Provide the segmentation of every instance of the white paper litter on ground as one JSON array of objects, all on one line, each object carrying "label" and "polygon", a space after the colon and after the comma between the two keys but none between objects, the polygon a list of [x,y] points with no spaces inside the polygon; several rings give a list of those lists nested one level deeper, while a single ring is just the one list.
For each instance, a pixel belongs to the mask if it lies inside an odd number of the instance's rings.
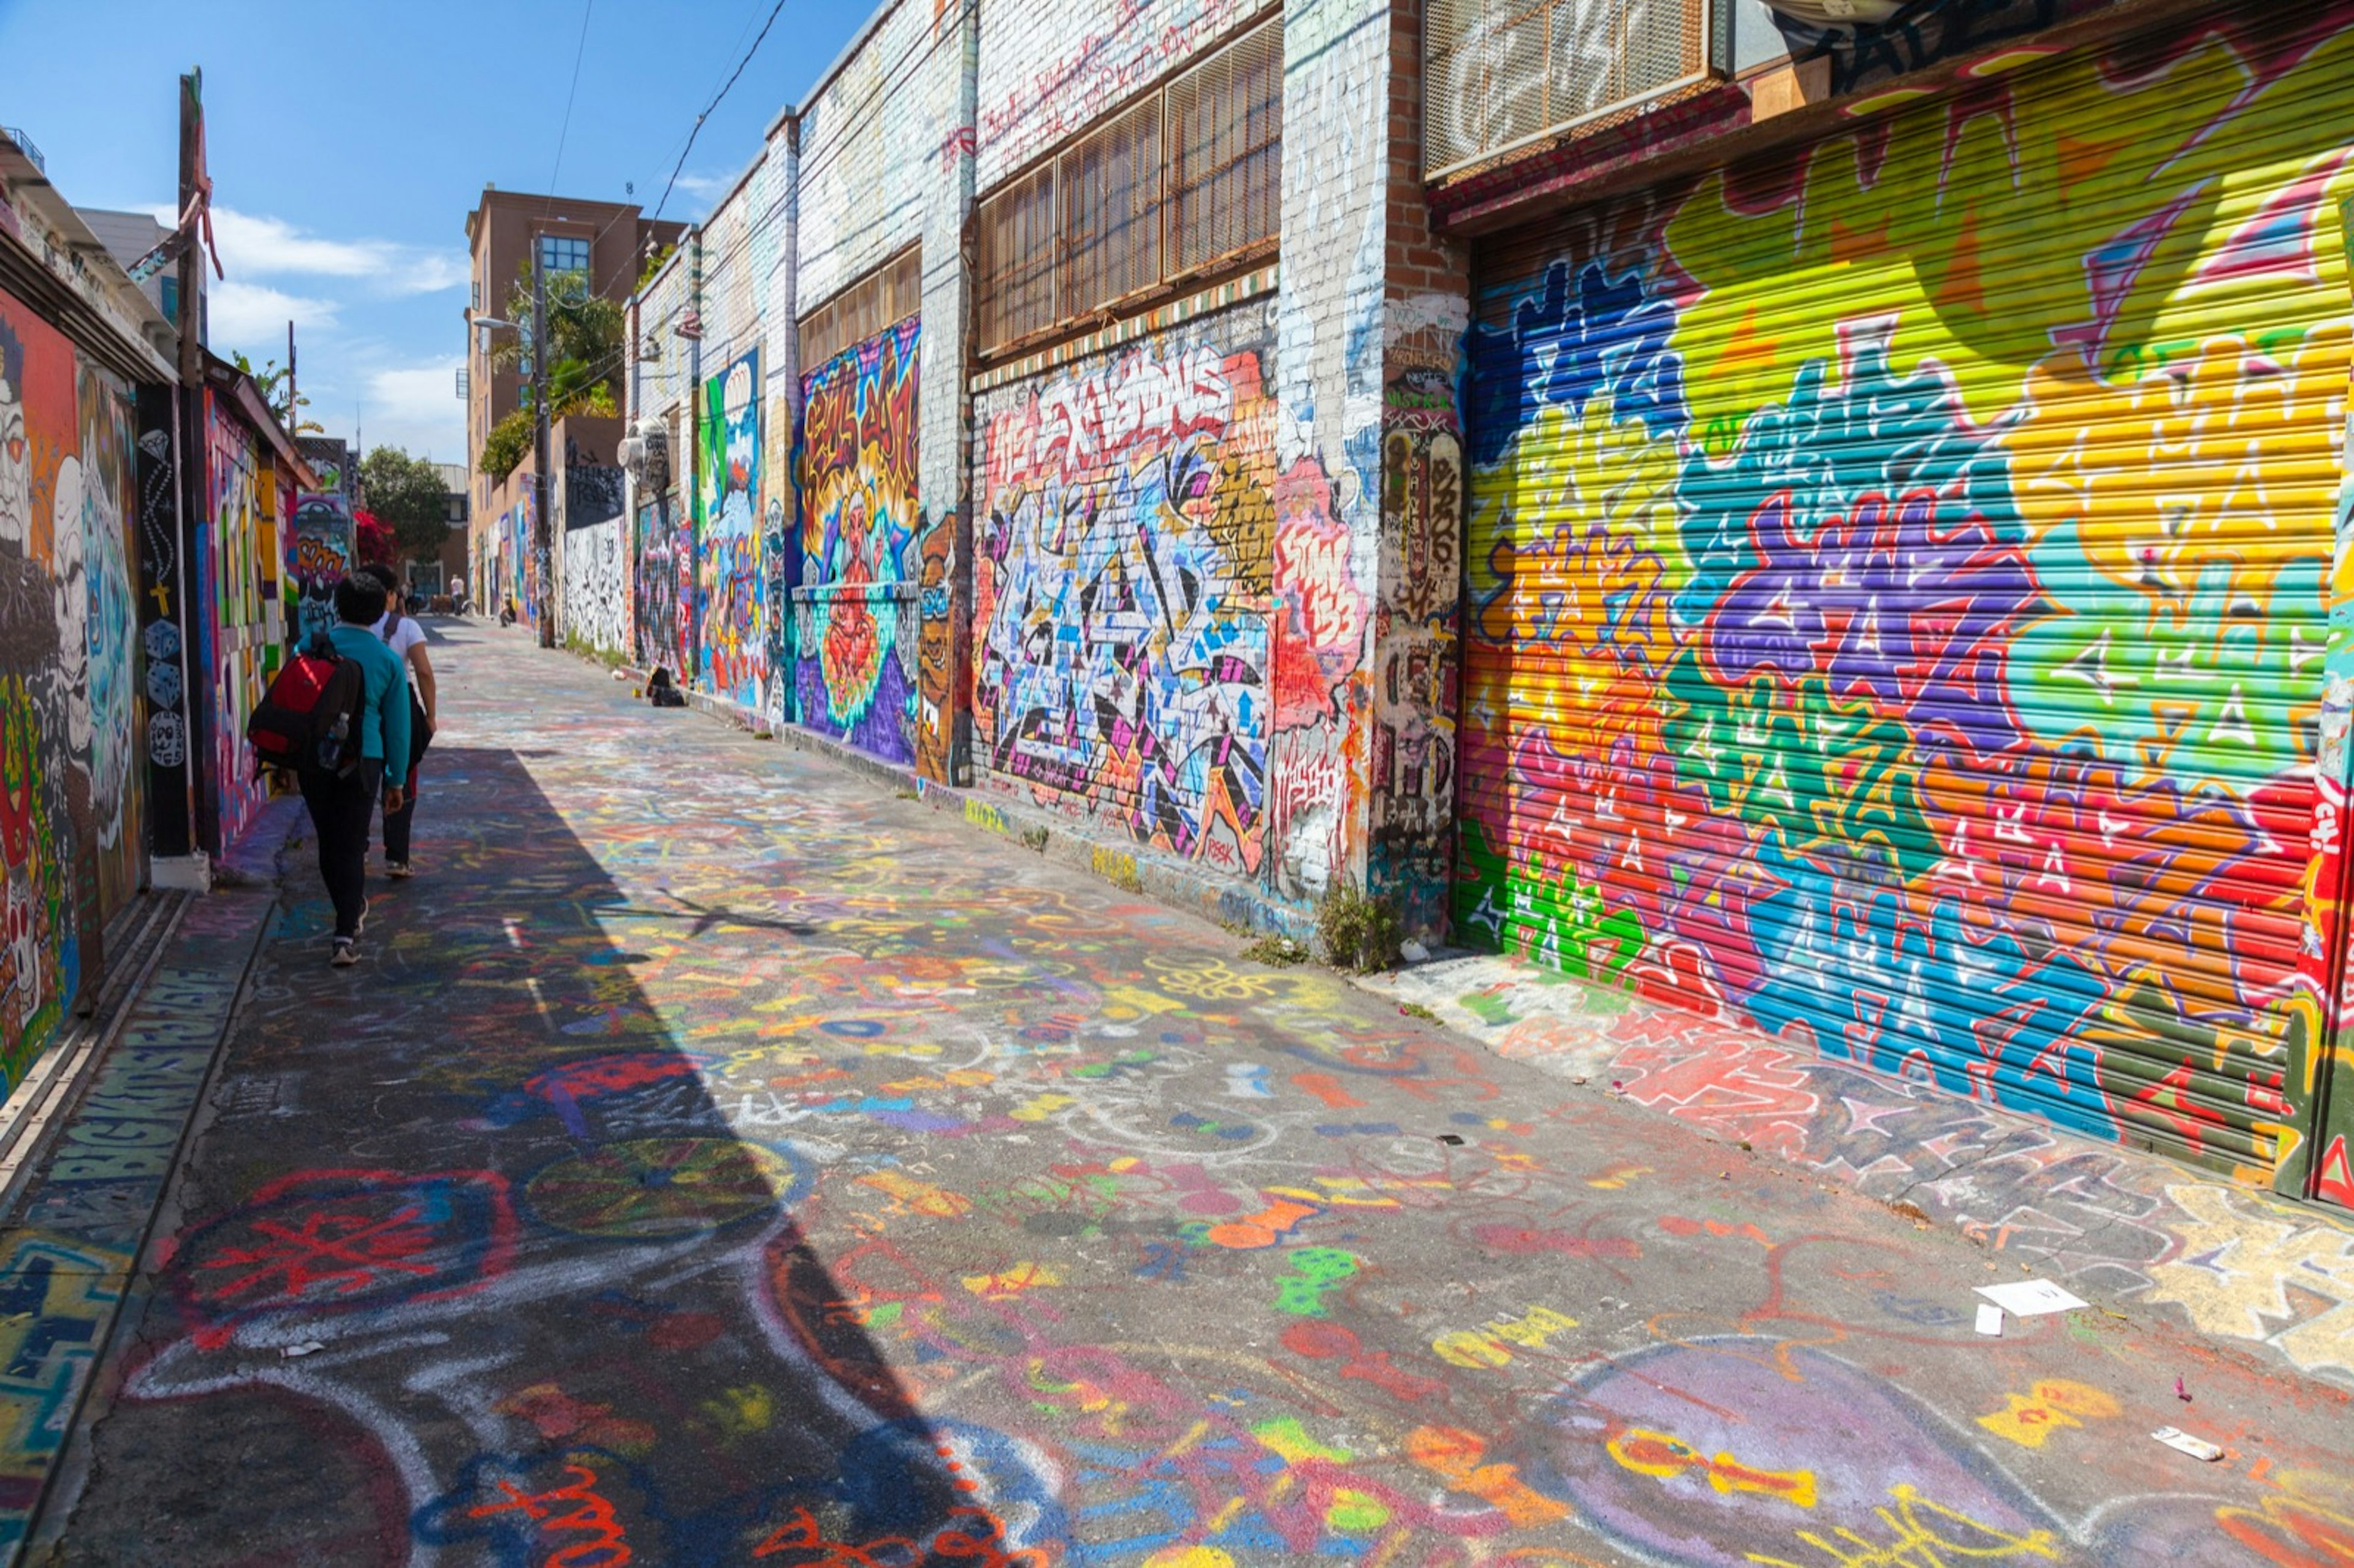
[{"label": "white paper litter on ground", "polygon": [[2032,1279],[1975,1288],[1978,1293],[2012,1315],[2026,1317],[2085,1308],[2090,1305],[2049,1280]]},{"label": "white paper litter on ground", "polygon": [[1990,1302],[1982,1302],[1977,1308],[1976,1330],[1978,1334],[1992,1337],[2000,1337],[2003,1332],[2004,1308]]},{"label": "white paper litter on ground", "polygon": [[2171,1426],[2164,1426],[2151,1433],[2152,1437],[2170,1447],[2203,1462],[2215,1462],[2222,1457],[2223,1449],[2218,1446],[2190,1435]]}]

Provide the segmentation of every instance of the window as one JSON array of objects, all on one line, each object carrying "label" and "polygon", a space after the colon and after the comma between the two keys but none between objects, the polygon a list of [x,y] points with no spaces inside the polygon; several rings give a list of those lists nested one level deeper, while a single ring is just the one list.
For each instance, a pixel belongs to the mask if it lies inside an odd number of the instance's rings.
[{"label": "window", "polygon": [[567,272],[587,273],[589,266],[589,243],[587,239],[549,235],[543,235],[539,241],[545,269],[548,273]]},{"label": "window", "polygon": [[482,311],[482,284],[479,277],[472,282],[472,308],[478,313]]},{"label": "window", "polygon": [[921,273],[918,250],[912,246],[800,319],[800,365],[805,376],[844,350],[917,313],[920,308]]},{"label": "window", "polygon": [[1018,341],[1050,328],[1055,321],[1055,164],[1050,161],[984,203],[978,215],[976,269],[976,330],[985,349]]},{"label": "window", "polygon": [[1241,266],[1274,253],[1280,221],[1281,26],[1278,19],[1258,27],[1120,112],[985,199],[976,214],[976,329],[983,354],[1005,350],[1108,309],[1125,309],[1194,276]]},{"label": "window", "polygon": [[1280,228],[1281,37],[1271,26],[1254,33],[1172,84],[1167,92],[1170,143],[1169,266],[1178,273],[1205,270],[1235,256]]},{"label": "window", "polygon": [[1083,139],[1060,159],[1059,179],[1065,215],[1062,236],[1065,249],[1059,313],[1067,317],[1095,312],[1161,281],[1161,101],[1156,94]]},{"label": "window", "polygon": [[1539,141],[1637,111],[1644,104],[1723,74],[1730,61],[1732,6],[1722,0],[1432,0],[1425,16],[1425,177],[1439,178]]}]

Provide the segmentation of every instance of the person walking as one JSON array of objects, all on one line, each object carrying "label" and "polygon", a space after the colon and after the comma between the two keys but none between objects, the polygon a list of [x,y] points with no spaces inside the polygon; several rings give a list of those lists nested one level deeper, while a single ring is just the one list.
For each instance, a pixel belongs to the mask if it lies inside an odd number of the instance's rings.
[{"label": "person walking", "polygon": [[368,842],[379,786],[389,809],[405,804],[410,716],[400,661],[373,630],[385,614],[386,589],[374,577],[355,573],[342,579],[334,590],[337,621],[328,634],[337,656],[359,664],[363,680],[356,736],[348,739],[342,767],[321,768],[314,758],[299,772],[302,792],[318,841],[320,870],[336,914],[331,963],[346,968],[358,962],[356,942],[364,928],[368,906],[364,889]]},{"label": "person walking", "polygon": [[[407,786],[398,805],[387,796],[383,811],[383,842],[387,873],[397,880],[412,876],[411,836],[419,787],[419,767],[438,727],[436,680],[423,629],[414,616],[404,613],[396,597],[391,598],[385,616],[373,630],[405,667],[410,731]],[[398,596],[398,580],[389,567],[375,565],[360,567],[385,587],[388,596]]]}]

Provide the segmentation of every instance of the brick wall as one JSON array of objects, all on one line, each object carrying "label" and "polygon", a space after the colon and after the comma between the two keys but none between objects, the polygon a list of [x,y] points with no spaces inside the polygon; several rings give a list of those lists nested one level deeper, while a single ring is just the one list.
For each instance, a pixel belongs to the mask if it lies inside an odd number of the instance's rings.
[{"label": "brick wall", "polygon": [[930,52],[935,32],[931,0],[895,0],[860,46],[802,109],[801,131],[801,208],[806,216],[797,233],[798,295],[804,310],[823,302],[918,237],[923,228],[934,148],[929,84],[937,64]]}]

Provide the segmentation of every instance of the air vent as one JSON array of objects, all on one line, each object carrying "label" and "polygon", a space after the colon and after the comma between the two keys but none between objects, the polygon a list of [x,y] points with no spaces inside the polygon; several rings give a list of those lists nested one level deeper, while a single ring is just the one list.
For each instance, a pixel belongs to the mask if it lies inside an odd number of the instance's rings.
[{"label": "air vent", "polygon": [[1432,179],[1629,110],[1670,92],[1724,74],[1729,67],[1728,0],[1432,0],[1426,25],[1425,172]]}]

